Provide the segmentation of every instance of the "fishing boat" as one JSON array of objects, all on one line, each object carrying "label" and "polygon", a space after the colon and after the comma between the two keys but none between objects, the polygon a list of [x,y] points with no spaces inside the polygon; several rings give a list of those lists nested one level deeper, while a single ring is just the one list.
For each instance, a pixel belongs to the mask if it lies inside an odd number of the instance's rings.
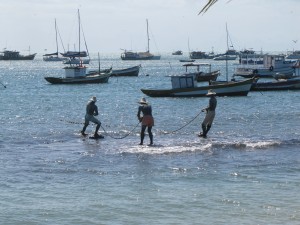
[{"label": "fishing boat", "polygon": [[[227,22],[226,25],[227,41],[227,50],[224,54],[220,54],[214,56],[213,60],[221,61],[219,60],[236,60],[238,56],[238,53],[234,48],[230,37],[229,34],[227,26]],[[231,45],[229,47],[229,40]]]},{"label": "fishing boat", "polygon": [[172,52],[172,55],[182,55],[184,53],[180,50],[179,50]]},{"label": "fishing boat", "polygon": [[[72,51],[69,50],[63,53],[61,53],[62,56],[68,58],[62,62],[64,63],[62,64],[69,64],[67,65],[75,64],[79,65],[80,64],[88,64],[90,63],[90,59],[88,50],[87,45],[85,38],[85,35],[83,34],[84,41],[86,49],[87,50],[81,50],[79,45],[79,49],[77,52],[76,50]],[[79,27],[79,33],[81,32]],[[80,41],[80,35],[79,37],[79,43]]]},{"label": "fishing boat", "polygon": [[286,58],[286,59],[299,60],[300,60],[300,50],[294,50],[296,51],[289,52],[287,53]]},{"label": "fishing boat", "polygon": [[150,52],[149,42],[150,42],[148,27],[148,19],[146,20],[147,30],[147,51],[145,52],[136,52],[124,50],[124,51],[121,55],[121,59],[124,60],[160,60],[161,56],[159,55],[155,55],[151,53]]},{"label": "fishing boat", "polygon": [[[198,82],[203,82],[207,81],[216,80],[219,75],[220,75],[220,71],[219,70],[213,71],[211,71],[211,64],[209,63],[190,63],[186,64],[182,64],[185,68],[185,75],[190,76],[194,76],[194,79]],[[188,72],[189,68],[196,68],[196,72]],[[208,68],[207,71],[200,71],[200,67],[203,68]]]},{"label": "fishing boat", "polygon": [[6,50],[0,53],[3,53],[1,54],[0,55],[0,60],[33,60],[35,58],[36,54],[37,53],[26,55],[21,55],[19,51],[12,51]]},{"label": "fishing boat", "polygon": [[63,61],[67,59],[68,58],[60,57],[58,52],[55,53],[44,54],[43,56],[43,60],[46,62],[52,62]]},{"label": "fishing boat", "polygon": [[191,52],[190,53],[190,59],[208,59],[209,57],[205,52],[199,51],[193,51]]},{"label": "fishing boat", "polygon": [[140,68],[141,68],[141,65],[136,66],[123,69],[113,69],[111,75],[112,76],[138,76]]},{"label": "fishing boat", "polygon": [[284,76],[280,76],[280,74],[277,75],[279,76],[274,76],[275,80],[271,81],[268,81],[254,82],[251,88],[251,91],[275,91],[294,90],[300,90],[300,63],[299,61],[294,65],[295,73],[290,77]]},{"label": "fishing boat", "polygon": [[77,66],[69,66],[64,68],[65,70],[65,77],[45,77],[45,80],[52,84],[81,84],[100,83],[107,83],[111,75],[111,71],[109,72],[88,73],[87,73],[86,69],[88,69],[84,66],[80,65],[75,65]]},{"label": "fishing boat", "polygon": [[300,77],[298,76],[293,78],[287,79],[280,79],[272,81],[258,82],[254,82],[251,88],[251,91],[274,91],[293,90],[300,90]]},{"label": "fishing boat", "polygon": [[[172,89],[166,90],[141,90],[146,94],[150,96],[162,96],[183,97],[201,97],[206,96],[207,90],[211,89],[215,92],[217,96],[247,96],[252,86],[253,82],[255,82],[257,78],[253,77],[247,79],[239,81],[228,81],[228,58],[224,60],[226,60],[226,81],[209,80],[209,85],[205,86],[201,86],[197,87],[190,79],[191,76],[186,76],[186,80],[182,77],[171,77],[172,81]],[[228,32],[227,25],[226,23],[227,43],[227,47],[228,45],[229,37]],[[217,71],[219,76],[220,71]],[[230,51],[228,49],[227,53]]]},{"label": "fishing boat", "polygon": [[58,30],[56,20],[55,18],[55,28],[56,40],[55,38],[56,42],[56,52],[54,53],[44,54],[43,56],[43,60],[47,62],[53,62],[66,60],[68,58],[58,56],[60,55],[58,49],[58,37],[57,39]]},{"label": "fishing boat", "polygon": [[238,52],[237,54],[236,50],[232,49],[228,49],[225,54],[216,55],[213,59],[214,60],[220,61],[221,60],[236,60],[238,56]]},{"label": "fishing boat", "polygon": [[285,56],[283,55],[264,55],[263,58],[263,65],[252,65],[237,67],[235,71],[234,76],[240,76],[246,78],[252,77],[255,76],[261,78],[272,78],[278,73],[282,74],[291,75],[295,72],[294,71],[293,65],[294,66],[296,62],[292,60],[285,60]]},{"label": "fishing boat", "polygon": [[[88,73],[87,71],[87,67],[82,64],[83,63],[77,64],[71,64],[63,68],[65,71],[65,76],[63,77],[45,77],[45,80],[52,84],[77,84],[98,83],[107,83],[111,74],[111,69],[108,71],[104,71],[104,72],[100,70],[100,59],[99,62],[99,68],[98,72],[93,71],[93,72]],[[78,9],[79,33],[79,52],[73,54],[78,54],[79,60],[80,62],[80,54],[81,56],[80,47],[80,35],[81,37],[80,28],[80,16],[79,11]],[[98,56],[99,58],[99,53]]]},{"label": "fishing boat", "polygon": [[180,76],[171,76],[172,88],[168,89],[140,89],[143,93],[151,97],[205,97],[209,89],[211,89],[215,92],[217,96],[247,96],[254,81],[254,78],[246,79],[242,81],[237,82],[212,85],[201,86],[197,86],[193,76],[188,76],[182,75]]},{"label": "fishing boat", "polygon": [[263,58],[265,54],[261,53],[257,53],[253,50],[244,49],[244,50],[239,52],[239,64],[244,65],[259,65],[263,64]]}]

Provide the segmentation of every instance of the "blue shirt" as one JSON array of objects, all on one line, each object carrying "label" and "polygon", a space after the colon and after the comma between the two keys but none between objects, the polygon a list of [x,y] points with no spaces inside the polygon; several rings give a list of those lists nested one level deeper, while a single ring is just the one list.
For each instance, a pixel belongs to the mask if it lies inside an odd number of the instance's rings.
[{"label": "blue shirt", "polygon": [[97,116],[98,114],[98,107],[96,106],[94,101],[89,101],[86,107],[86,114],[91,115]]},{"label": "blue shirt", "polygon": [[149,105],[140,105],[138,109],[138,113],[137,116],[140,117],[141,112],[142,112],[144,116],[148,115],[152,116],[152,107]]}]

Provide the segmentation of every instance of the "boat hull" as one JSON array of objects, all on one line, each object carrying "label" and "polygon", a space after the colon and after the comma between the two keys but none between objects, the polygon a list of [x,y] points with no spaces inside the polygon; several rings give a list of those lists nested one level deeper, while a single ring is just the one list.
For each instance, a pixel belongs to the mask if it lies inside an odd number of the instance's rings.
[{"label": "boat hull", "polygon": [[49,62],[53,62],[62,61],[66,60],[66,58],[58,57],[43,57],[43,61]]},{"label": "boat hull", "polygon": [[121,58],[122,60],[126,60],[131,61],[129,60],[133,61],[136,60],[134,61],[139,60],[160,60],[161,58],[161,56],[156,56],[152,55],[154,56],[146,56],[130,57],[122,56]]},{"label": "boat hull", "polygon": [[259,78],[273,78],[278,73],[288,75],[286,76],[293,75],[294,71],[294,68],[290,67],[286,67],[288,68],[277,68],[272,70],[263,68],[262,69],[246,68],[238,68],[235,73],[234,76],[238,76],[246,78],[250,78],[254,76],[255,76]]},{"label": "boat hull", "polygon": [[195,60],[193,59],[182,59],[178,61],[182,62],[195,62]]},{"label": "boat hull", "polygon": [[142,92],[147,95],[151,97],[205,97],[209,89],[211,89],[215,92],[217,96],[247,96],[254,81],[254,77],[246,80],[237,82],[222,84],[203,86],[199,87],[187,88],[163,89],[141,89]]},{"label": "boat hull", "polygon": [[296,78],[294,79],[280,80],[272,82],[261,82],[253,83],[252,88],[251,86],[251,91],[273,91],[292,90],[300,90],[300,78]]},{"label": "boat hull", "polygon": [[237,56],[235,55],[222,55],[220,56],[214,57],[213,60],[219,61],[223,60],[221,61],[226,60],[236,60],[237,58]]},{"label": "boat hull", "polygon": [[73,78],[69,78],[53,77],[45,77],[45,80],[52,84],[82,84],[101,83],[107,83],[111,74],[110,73],[108,74],[102,74],[90,75]]},{"label": "boat hull", "polygon": [[138,76],[139,72],[141,66],[139,65],[140,66],[136,66],[129,68],[117,70],[112,70],[112,72],[111,76]]}]

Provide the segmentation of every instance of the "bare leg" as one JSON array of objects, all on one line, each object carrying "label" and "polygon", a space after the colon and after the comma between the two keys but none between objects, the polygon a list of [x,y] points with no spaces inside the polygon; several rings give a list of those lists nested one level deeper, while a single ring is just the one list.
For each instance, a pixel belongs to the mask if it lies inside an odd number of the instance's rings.
[{"label": "bare leg", "polygon": [[150,140],[150,145],[153,145],[153,140],[152,127],[148,127],[148,132]]},{"label": "bare leg", "polygon": [[142,125],[141,129],[140,138],[140,145],[143,145],[144,138],[145,136],[145,132],[146,126]]}]

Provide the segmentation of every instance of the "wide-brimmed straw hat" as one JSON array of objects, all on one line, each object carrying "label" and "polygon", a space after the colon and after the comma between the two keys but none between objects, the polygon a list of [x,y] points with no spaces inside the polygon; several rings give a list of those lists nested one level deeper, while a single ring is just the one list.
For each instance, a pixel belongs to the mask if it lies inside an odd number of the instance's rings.
[{"label": "wide-brimmed straw hat", "polygon": [[89,100],[92,101],[96,102],[97,100],[98,99],[94,96]]},{"label": "wide-brimmed straw hat", "polygon": [[144,97],[142,98],[141,99],[138,103],[141,104],[148,104],[148,103]]},{"label": "wide-brimmed straw hat", "polygon": [[214,93],[212,89],[209,89],[207,94],[205,95],[207,96],[216,95],[215,91]]}]

